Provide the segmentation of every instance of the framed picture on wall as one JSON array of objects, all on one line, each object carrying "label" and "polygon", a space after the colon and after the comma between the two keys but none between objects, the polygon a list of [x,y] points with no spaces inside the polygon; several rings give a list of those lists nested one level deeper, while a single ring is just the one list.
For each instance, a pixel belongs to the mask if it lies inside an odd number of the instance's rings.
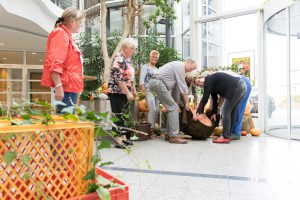
[{"label": "framed picture on wall", "polygon": [[238,69],[242,67],[245,71],[245,76],[249,78],[250,80],[254,80],[255,78],[254,65],[255,67],[254,51],[244,51],[240,52],[234,52],[228,53],[228,62],[229,66],[235,65]]}]

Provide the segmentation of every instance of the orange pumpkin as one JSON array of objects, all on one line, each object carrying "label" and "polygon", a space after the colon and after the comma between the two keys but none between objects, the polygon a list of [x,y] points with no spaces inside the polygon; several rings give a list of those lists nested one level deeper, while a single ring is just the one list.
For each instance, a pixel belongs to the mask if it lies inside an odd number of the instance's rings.
[{"label": "orange pumpkin", "polygon": [[223,131],[223,127],[221,126],[217,127],[216,127],[213,132],[213,134],[214,136],[218,136],[222,135]]},{"label": "orange pumpkin", "polygon": [[241,131],[241,135],[243,136],[247,136],[248,132],[246,131]]},{"label": "orange pumpkin", "polygon": [[253,136],[259,136],[261,134],[261,130],[259,129],[253,128],[250,130],[250,134]]},{"label": "orange pumpkin", "polygon": [[108,83],[106,81],[103,85],[103,89],[104,91],[108,89]]},{"label": "orange pumpkin", "polygon": [[199,115],[198,117],[198,121],[207,126],[212,126],[212,122],[211,121],[207,116],[202,114],[203,115]]},{"label": "orange pumpkin", "polygon": [[138,103],[140,113],[141,112],[148,112],[149,111],[147,103],[145,99],[142,99],[144,100],[140,100]]}]

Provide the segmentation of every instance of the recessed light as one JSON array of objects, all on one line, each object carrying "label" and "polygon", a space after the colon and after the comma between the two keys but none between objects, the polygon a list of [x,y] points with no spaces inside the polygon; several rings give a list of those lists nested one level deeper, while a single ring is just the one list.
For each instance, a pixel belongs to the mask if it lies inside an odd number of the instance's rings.
[{"label": "recessed light", "polygon": [[2,58],[3,60],[7,60],[7,58]]},{"label": "recessed light", "polygon": [[35,55],[36,53],[37,52],[32,52],[32,55]]},{"label": "recessed light", "polygon": [[42,62],[45,60],[41,59],[38,61]]},{"label": "recessed light", "polygon": [[4,46],[5,44],[0,42],[0,46]]}]

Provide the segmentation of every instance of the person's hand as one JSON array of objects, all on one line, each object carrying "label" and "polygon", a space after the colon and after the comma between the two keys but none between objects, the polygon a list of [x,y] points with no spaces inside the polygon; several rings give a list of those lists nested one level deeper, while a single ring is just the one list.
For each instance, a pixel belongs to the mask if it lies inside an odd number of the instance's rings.
[{"label": "person's hand", "polygon": [[199,116],[199,114],[198,113],[194,113],[193,116],[193,120],[196,121],[197,121],[197,120]]},{"label": "person's hand", "polygon": [[128,101],[133,100],[134,100],[134,96],[130,93],[126,94],[126,96]]},{"label": "person's hand", "polygon": [[64,97],[64,93],[63,88],[64,87],[60,86],[56,88],[55,91],[55,96],[54,97],[56,101],[62,101]]},{"label": "person's hand", "polygon": [[212,120],[210,121],[216,121],[216,114],[213,114],[210,119]]},{"label": "person's hand", "polygon": [[189,103],[186,103],[185,108],[188,112],[190,110]]}]

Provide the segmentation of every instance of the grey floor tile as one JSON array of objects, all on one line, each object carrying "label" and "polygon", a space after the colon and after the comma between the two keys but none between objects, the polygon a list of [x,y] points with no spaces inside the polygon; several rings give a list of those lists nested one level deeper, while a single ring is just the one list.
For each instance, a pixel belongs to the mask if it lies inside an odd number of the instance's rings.
[{"label": "grey floor tile", "polygon": [[274,197],[266,196],[253,195],[247,194],[241,194],[231,193],[230,196],[230,200],[277,200]]},{"label": "grey floor tile", "polygon": [[204,190],[192,189],[188,189],[188,190],[184,197],[184,200],[230,200],[230,197],[229,192],[221,192],[213,190],[209,191]]},{"label": "grey floor tile", "polygon": [[256,195],[272,197],[274,196],[267,182],[253,182],[245,181],[229,180],[229,189],[231,193],[243,194]]}]

